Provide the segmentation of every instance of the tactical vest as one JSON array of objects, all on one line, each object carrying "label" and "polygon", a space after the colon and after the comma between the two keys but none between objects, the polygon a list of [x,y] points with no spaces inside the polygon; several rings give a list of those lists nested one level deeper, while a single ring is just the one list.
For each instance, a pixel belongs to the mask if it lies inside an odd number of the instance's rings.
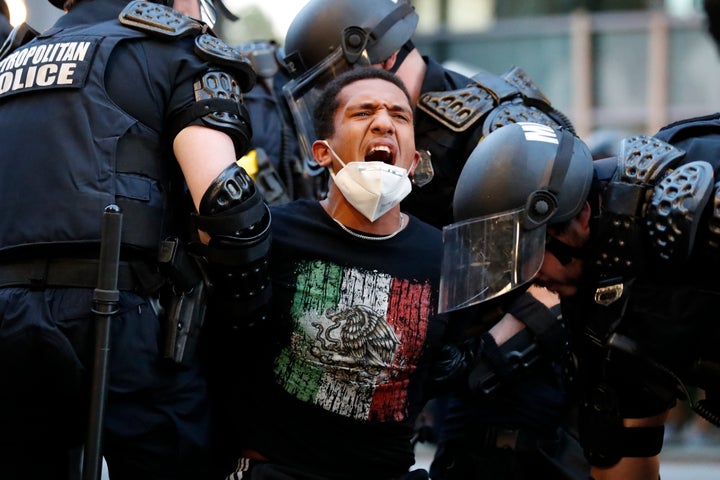
[{"label": "tactical vest", "polygon": [[[102,211],[106,205],[118,204],[124,213],[122,245],[155,251],[165,234],[163,220],[167,218],[169,169],[180,170],[161,150],[160,133],[147,128],[116,106],[104,88],[104,78],[109,57],[120,41],[146,37],[145,33],[122,26],[116,19],[91,26],[48,30],[0,61],[0,108],[4,119],[0,133],[3,163],[0,167],[0,200],[4,213],[0,218],[0,253],[30,246],[53,245],[52,252],[59,255],[65,246],[100,241]],[[136,124],[144,134],[127,141],[122,137]],[[28,129],[28,122],[18,123],[6,119],[23,118],[34,117],[34,128]]]}]

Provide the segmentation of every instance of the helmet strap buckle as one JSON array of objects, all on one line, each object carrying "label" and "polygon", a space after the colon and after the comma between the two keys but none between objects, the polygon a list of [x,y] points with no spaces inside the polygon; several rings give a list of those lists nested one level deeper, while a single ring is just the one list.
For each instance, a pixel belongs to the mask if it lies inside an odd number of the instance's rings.
[{"label": "helmet strap buckle", "polygon": [[523,222],[523,227],[529,230],[536,228],[546,223],[554,214],[558,208],[558,203],[556,195],[547,189],[541,189],[533,191],[528,198],[525,210],[526,216]]},{"label": "helmet strap buckle", "polygon": [[[367,59],[366,49],[370,35],[366,30],[361,27],[355,26],[351,26],[344,29],[342,36],[342,47],[345,58],[350,65],[355,65],[360,59],[364,57]],[[369,60],[367,62],[369,65]]]}]

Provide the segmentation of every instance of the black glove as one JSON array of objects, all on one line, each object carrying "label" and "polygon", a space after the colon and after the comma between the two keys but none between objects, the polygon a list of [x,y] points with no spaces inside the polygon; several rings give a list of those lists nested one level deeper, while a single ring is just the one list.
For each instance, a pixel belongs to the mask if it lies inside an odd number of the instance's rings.
[{"label": "black glove", "polygon": [[429,386],[430,392],[434,395],[448,392],[460,385],[464,384],[469,368],[474,363],[475,339],[468,340],[459,345],[453,344],[447,344],[442,346],[434,356],[429,375]]}]

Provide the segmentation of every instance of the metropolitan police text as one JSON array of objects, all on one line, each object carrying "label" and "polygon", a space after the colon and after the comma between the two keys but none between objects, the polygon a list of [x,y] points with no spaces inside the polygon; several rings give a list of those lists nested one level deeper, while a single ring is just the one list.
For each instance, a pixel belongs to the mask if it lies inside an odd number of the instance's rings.
[{"label": "metropolitan police text", "polygon": [[45,87],[53,85],[69,85],[73,83],[73,76],[77,63],[85,61],[91,42],[63,42],[48,44],[35,45],[16,51],[0,62],[0,94],[38,86]]}]

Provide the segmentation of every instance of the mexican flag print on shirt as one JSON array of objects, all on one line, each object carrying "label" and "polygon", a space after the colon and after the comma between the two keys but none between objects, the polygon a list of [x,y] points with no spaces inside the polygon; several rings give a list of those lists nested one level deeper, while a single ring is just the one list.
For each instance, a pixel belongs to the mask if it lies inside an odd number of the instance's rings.
[{"label": "mexican flag print on shirt", "polygon": [[429,284],[395,278],[376,271],[364,271],[316,261],[298,263],[297,268],[297,287],[292,305],[294,328],[290,343],[280,354],[275,363],[276,380],[290,394],[302,401],[313,403],[329,411],[359,420],[403,421],[407,412],[407,385],[421,355],[431,311],[431,289]]}]

